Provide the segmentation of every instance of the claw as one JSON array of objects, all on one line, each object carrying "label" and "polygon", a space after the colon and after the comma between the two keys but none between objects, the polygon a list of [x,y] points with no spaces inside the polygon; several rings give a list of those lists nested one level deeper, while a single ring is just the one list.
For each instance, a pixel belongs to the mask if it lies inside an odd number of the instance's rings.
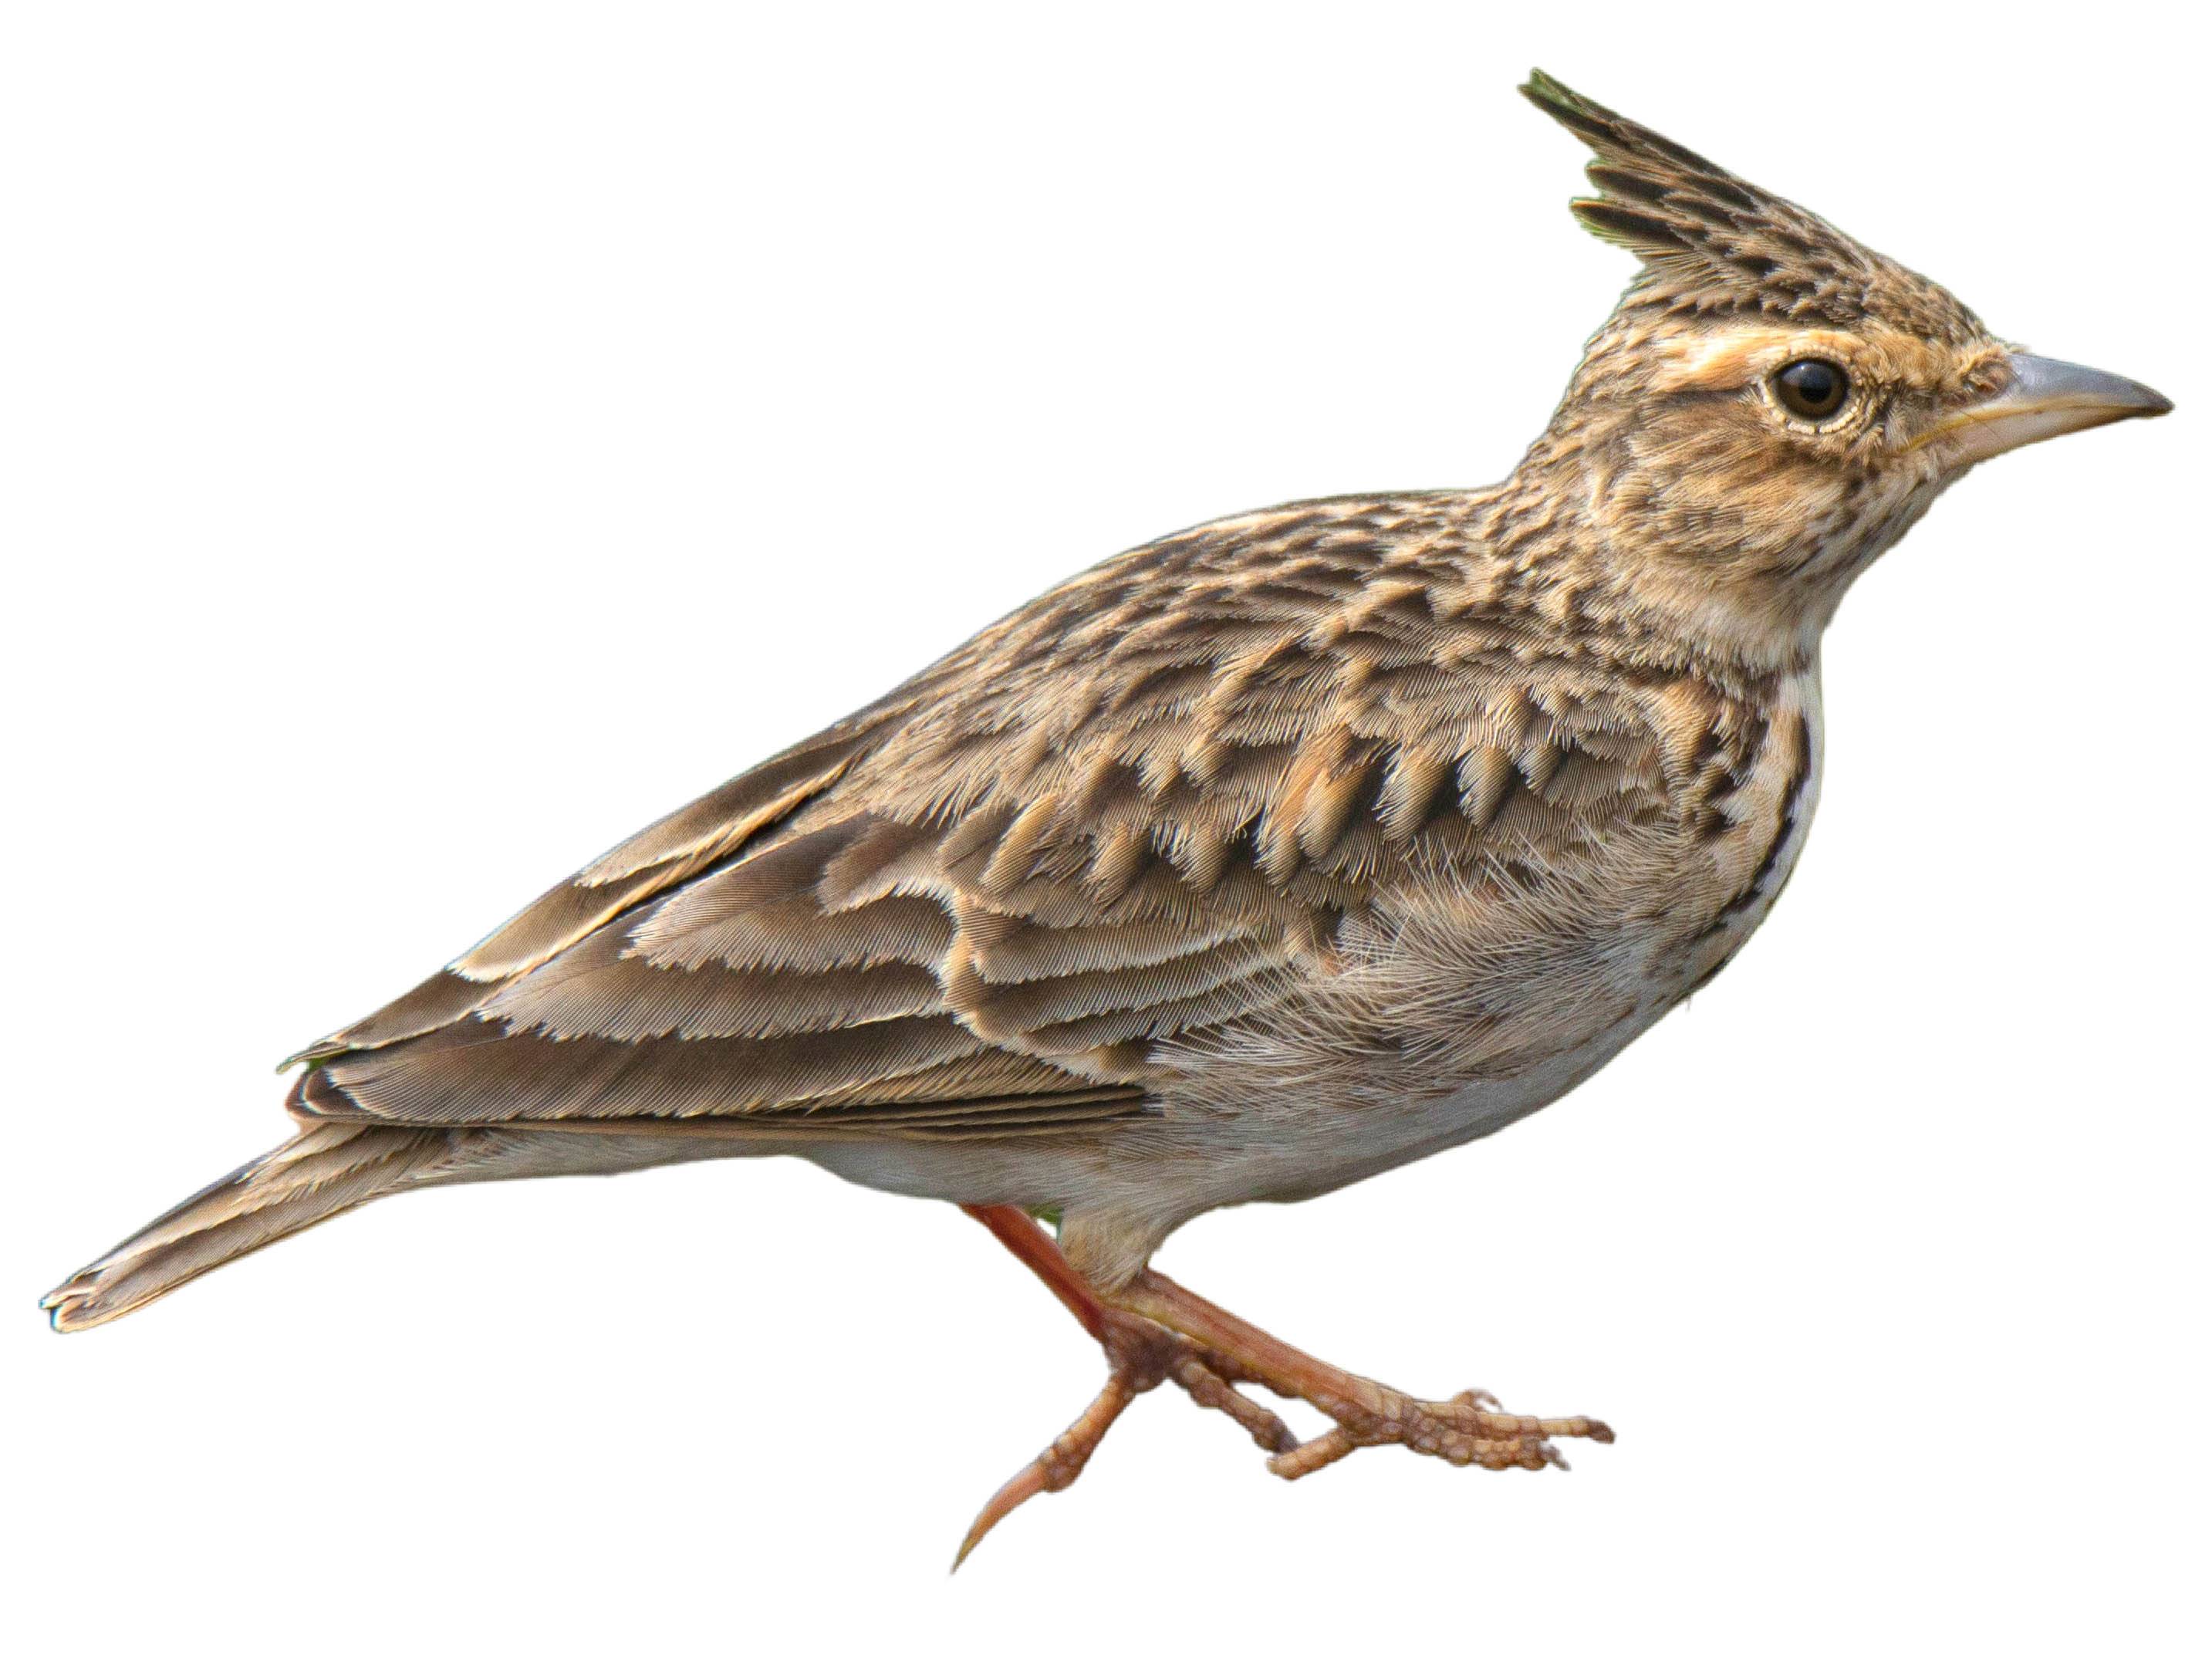
[{"label": "claw", "polygon": [[1139,1391],[1127,1375],[1118,1371],[1110,1375],[1105,1387],[1068,1429],[994,1494],[976,1516],[960,1546],[951,1570],[956,1573],[973,1550],[997,1524],[1028,1500],[1042,1493],[1063,1490],[1077,1479],[1108,1431]]},{"label": "claw", "polygon": [[999,1522],[1023,1504],[1046,1490],[1039,1465],[1033,1462],[1005,1483],[980,1510],[961,1543],[950,1571],[956,1574],[974,1549]]}]

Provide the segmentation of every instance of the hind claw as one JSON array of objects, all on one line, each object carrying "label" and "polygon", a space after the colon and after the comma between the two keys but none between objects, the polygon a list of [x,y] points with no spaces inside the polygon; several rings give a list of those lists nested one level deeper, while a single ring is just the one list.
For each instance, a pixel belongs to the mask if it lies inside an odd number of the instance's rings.
[{"label": "hind claw", "polygon": [[1241,1393],[1200,1355],[1194,1344],[1135,1316],[1101,1309],[1097,1316],[1110,1366],[1107,1384],[1066,1431],[997,1490],[975,1516],[955,1557],[955,1572],[987,1534],[1022,1504],[1040,1495],[1065,1490],[1079,1477],[1109,1429],[1138,1395],[1171,1381],[1200,1407],[1221,1412],[1239,1424],[1263,1449],[1280,1454],[1297,1445],[1295,1434],[1273,1412]]}]

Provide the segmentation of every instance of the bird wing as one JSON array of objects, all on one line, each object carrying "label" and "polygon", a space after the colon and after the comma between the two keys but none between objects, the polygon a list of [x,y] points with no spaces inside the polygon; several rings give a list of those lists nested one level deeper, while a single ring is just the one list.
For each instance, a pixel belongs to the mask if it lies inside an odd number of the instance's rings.
[{"label": "bird wing", "polygon": [[1316,502],[1212,524],[1134,551],[1050,591],[878,702],[653,825],[556,889],[415,992],[311,1048],[292,1106],[304,1116],[429,1124],[702,1118],[771,1129],[1034,1133],[1142,1112],[1154,1047],[1250,1020],[1329,963],[1335,933],[1405,861],[1570,841],[1650,792],[1650,734],[1595,676],[1532,671],[1525,643],[1468,594],[1440,497]]}]

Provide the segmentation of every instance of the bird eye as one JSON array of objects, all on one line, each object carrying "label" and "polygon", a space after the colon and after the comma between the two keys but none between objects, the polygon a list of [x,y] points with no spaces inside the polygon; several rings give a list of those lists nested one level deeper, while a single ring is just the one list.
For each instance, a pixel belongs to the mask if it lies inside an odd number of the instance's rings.
[{"label": "bird eye", "polygon": [[1843,368],[1826,360],[1808,358],[1790,362],[1774,374],[1772,383],[1780,402],[1790,413],[1808,420],[1821,421],[1832,416],[1842,407],[1849,391],[1849,380]]}]

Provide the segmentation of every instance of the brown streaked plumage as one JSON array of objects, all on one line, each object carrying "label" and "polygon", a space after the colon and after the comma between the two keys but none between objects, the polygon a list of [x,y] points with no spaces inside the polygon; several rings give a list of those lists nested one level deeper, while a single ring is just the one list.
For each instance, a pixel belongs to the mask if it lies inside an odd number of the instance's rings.
[{"label": "brown streaked plumage", "polygon": [[[292,1140],[157,1220],[46,1298],[60,1330],[112,1320],[210,1267],[369,1199],[410,1187],[792,1152],[868,1185],[966,1205],[1048,1281],[1109,1354],[1107,1392],[980,1516],[968,1544],[1025,1497],[1066,1485],[1133,1395],[1167,1379],[1247,1428],[1288,1478],[1382,1442],[1492,1468],[1545,1466],[1559,1436],[1610,1437],[1591,1419],[1515,1418],[1480,1395],[1422,1402],[1295,1352],[1165,1279],[1148,1260],[1175,1227],[1215,1206],[1308,1196],[1494,1131],[1565,1093],[1730,959],[1786,883],[1817,801],[1821,750],[1818,643],[1844,590],[1970,465],[2022,442],[2167,407],[2142,386],[2013,350],[1948,294],[1802,210],[1538,75],[1525,91],[1595,150],[1579,216],[1642,262],[1542,435],[1497,487],[1303,502],[1219,520],[1152,543],[1061,584],[861,711],[641,832],[402,998],[302,1052]],[[1305,1445],[1233,1385],[1250,1382],[1316,1404],[1338,1426]],[[1060,1217],[1057,1246],[1024,1212]]]}]

